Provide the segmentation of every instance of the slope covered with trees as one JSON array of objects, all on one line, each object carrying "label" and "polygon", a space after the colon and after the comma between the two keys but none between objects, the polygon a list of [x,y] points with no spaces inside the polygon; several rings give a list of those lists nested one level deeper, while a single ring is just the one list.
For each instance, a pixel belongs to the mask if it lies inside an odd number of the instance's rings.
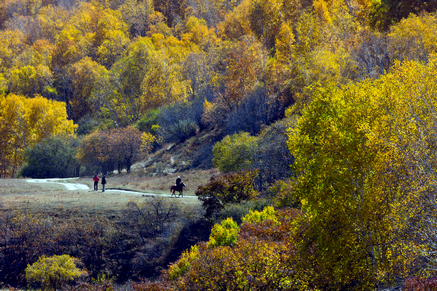
[{"label": "slope covered with trees", "polygon": [[[132,164],[170,144],[184,145],[184,163],[179,163],[179,170],[200,167],[216,167],[223,173],[196,191],[209,217],[221,220],[232,205],[241,208],[246,199],[264,198],[263,203],[274,205],[261,212],[233,213],[232,217],[242,225],[226,220],[213,228],[210,241],[189,250],[155,282],[145,282],[134,285],[137,290],[261,289],[314,290],[370,290],[404,283],[409,276],[415,277],[406,286],[415,290],[414,284],[433,284],[419,277],[435,276],[435,192],[436,166],[435,162],[437,82],[436,76],[437,18],[435,1],[305,0],[18,0],[0,0],[0,173],[2,177],[14,176],[20,167],[22,175],[37,175],[35,155],[55,153],[54,146],[68,147],[70,165],[77,165],[79,172],[129,170]],[[51,160],[67,159],[53,154]],[[201,277],[212,278],[199,284]],[[58,137],[70,137],[61,143]]]}]

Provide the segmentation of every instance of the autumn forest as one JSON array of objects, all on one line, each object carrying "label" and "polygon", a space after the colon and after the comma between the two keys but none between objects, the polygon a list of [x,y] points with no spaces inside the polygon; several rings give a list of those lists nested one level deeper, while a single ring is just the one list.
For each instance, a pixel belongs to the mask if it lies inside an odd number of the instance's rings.
[{"label": "autumn forest", "polygon": [[[41,178],[86,176],[95,173],[130,172],[133,165],[170,144],[184,145],[188,161],[179,170],[217,168],[219,173],[195,191],[204,212],[202,220],[210,232],[209,239],[192,245],[160,272],[151,274],[139,261],[141,256],[160,245],[156,237],[174,240],[181,234],[173,227],[177,216],[167,204],[131,205],[122,223],[97,225],[88,220],[78,236],[87,237],[89,246],[74,250],[69,246],[39,253],[14,242],[26,232],[24,220],[43,229],[50,228],[45,218],[29,218],[22,212],[0,217],[4,239],[0,238],[0,286],[26,287],[24,274],[36,280],[31,286],[46,289],[85,290],[117,290],[117,284],[132,282],[128,290],[380,290],[402,286],[403,290],[436,290],[437,286],[437,201],[437,1],[411,0],[0,0],[0,178],[25,177]],[[28,249],[41,264],[48,264],[47,258],[69,262],[63,255],[75,255],[88,271],[101,279],[93,282],[74,271],[50,281],[39,281],[25,264]],[[149,213],[150,207],[168,214],[160,223],[143,223],[136,239],[129,238],[139,223],[137,213]],[[118,258],[98,265],[85,250],[95,243]],[[70,226],[65,224],[54,233],[41,235],[60,246]],[[5,267],[17,260],[13,257],[22,256],[22,261],[13,271]],[[105,272],[114,278],[105,281]],[[163,257],[165,250],[154,250]]]}]

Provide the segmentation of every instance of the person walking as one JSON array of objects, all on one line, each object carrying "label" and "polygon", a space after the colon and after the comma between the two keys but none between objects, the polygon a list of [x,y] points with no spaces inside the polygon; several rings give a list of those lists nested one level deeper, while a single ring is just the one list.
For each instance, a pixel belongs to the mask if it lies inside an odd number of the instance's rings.
[{"label": "person walking", "polygon": [[94,191],[98,191],[98,183],[100,179],[99,178],[97,174],[96,174],[93,179],[94,183]]},{"label": "person walking", "polygon": [[101,183],[102,185],[102,192],[106,191],[105,190],[106,180],[105,175],[103,175]]}]

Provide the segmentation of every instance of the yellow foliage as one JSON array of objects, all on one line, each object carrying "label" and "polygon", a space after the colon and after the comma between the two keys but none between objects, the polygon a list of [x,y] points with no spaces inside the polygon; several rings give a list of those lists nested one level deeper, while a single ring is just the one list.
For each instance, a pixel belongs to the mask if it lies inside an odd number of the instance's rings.
[{"label": "yellow foliage", "polygon": [[[363,284],[374,285],[376,281],[389,282],[395,276],[409,276],[411,267],[421,250],[425,253],[428,248],[426,244],[418,244],[419,233],[425,233],[433,226],[424,221],[426,217],[435,217],[435,213],[430,210],[426,214],[417,215],[417,209],[434,209],[435,203],[432,195],[437,181],[435,167],[437,158],[434,138],[437,134],[437,123],[435,119],[437,103],[437,60],[434,56],[426,65],[411,61],[396,64],[388,74],[375,81],[366,81],[340,89],[331,87],[318,90],[313,101],[306,108],[297,126],[289,131],[289,147],[295,158],[295,171],[299,174],[295,190],[301,200],[309,228],[308,240],[313,232],[317,234],[317,243],[320,248],[318,257],[307,256],[309,261],[314,260],[328,272],[323,276],[328,276],[332,285],[353,281],[359,275]],[[304,240],[299,243],[305,251],[308,241]],[[342,254],[340,259],[337,254]]]},{"label": "yellow foliage", "polygon": [[279,222],[276,216],[276,212],[274,208],[271,206],[267,206],[261,212],[257,211],[254,211],[250,210],[248,214],[242,218],[242,222],[245,223],[260,223],[266,220],[269,220],[275,223],[275,224],[279,224]]},{"label": "yellow foliage", "polygon": [[232,218],[227,218],[220,223],[222,224],[215,224],[211,231],[211,234],[208,241],[207,246],[210,248],[218,246],[231,246],[235,244],[239,233],[239,229],[238,224],[234,222]]},{"label": "yellow foliage", "polygon": [[13,174],[22,162],[24,149],[31,146],[45,138],[54,135],[72,135],[77,127],[72,121],[67,119],[67,114],[64,102],[49,100],[38,95],[33,98],[27,98],[23,96],[12,94],[5,96],[0,96],[0,140],[8,145],[7,156],[0,157],[8,161],[7,167],[11,167],[11,174]]},{"label": "yellow foliage", "polygon": [[26,271],[26,279],[30,285],[32,283],[37,283],[41,285],[45,290],[53,289],[57,289],[61,287],[67,283],[79,277],[83,273],[75,266],[75,258],[73,258],[68,255],[63,255],[59,256],[55,255],[51,257],[47,257],[43,255],[39,258],[37,262],[27,266]]},{"label": "yellow foliage", "polygon": [[427,60],[427,56],[437,51],[437,36],[435,32],[437,28],[437,16],[434,14],[427,14],[423,16],[410,15],[412,16],[402,20],[397,24],[392,27],[389,35],[390,39],[389,46],[393,53],[393,57],[398,60]]},{"label": "yellow foliage", "polygon": [[[151,151],[153,147],[153,143],[160,140],[156,140],[158,139],[150,133],[143,132],[141,138],[142,140],[141,151],[146,154],[150,152]],[[153,126],[152,127],[153,129]]]},{"label": "yellow foliage", "polygon": [[179,260],[174,264],[170,265],[168,272],[170,281],[171,280],[175,280],[189,271],[191,267],[191,263],[196,259],[198,258],[199,254],[197,245],[193,245],[190,250],[188,250],[184,251]]}]

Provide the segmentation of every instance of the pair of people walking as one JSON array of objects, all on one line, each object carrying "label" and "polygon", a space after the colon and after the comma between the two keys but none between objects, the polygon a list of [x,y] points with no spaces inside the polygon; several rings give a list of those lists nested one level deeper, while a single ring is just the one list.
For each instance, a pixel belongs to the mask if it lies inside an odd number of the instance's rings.
[{"label": "pair of people walking", "polygon": [[[94,183],[94,191],[98,191],[98,183],[100,180],[97,174],[96,174],[93,179]],[[102,192],[106,191],[105,190],[106,180],[106,178],[104,174],[101,181],[102,187]]]}]

